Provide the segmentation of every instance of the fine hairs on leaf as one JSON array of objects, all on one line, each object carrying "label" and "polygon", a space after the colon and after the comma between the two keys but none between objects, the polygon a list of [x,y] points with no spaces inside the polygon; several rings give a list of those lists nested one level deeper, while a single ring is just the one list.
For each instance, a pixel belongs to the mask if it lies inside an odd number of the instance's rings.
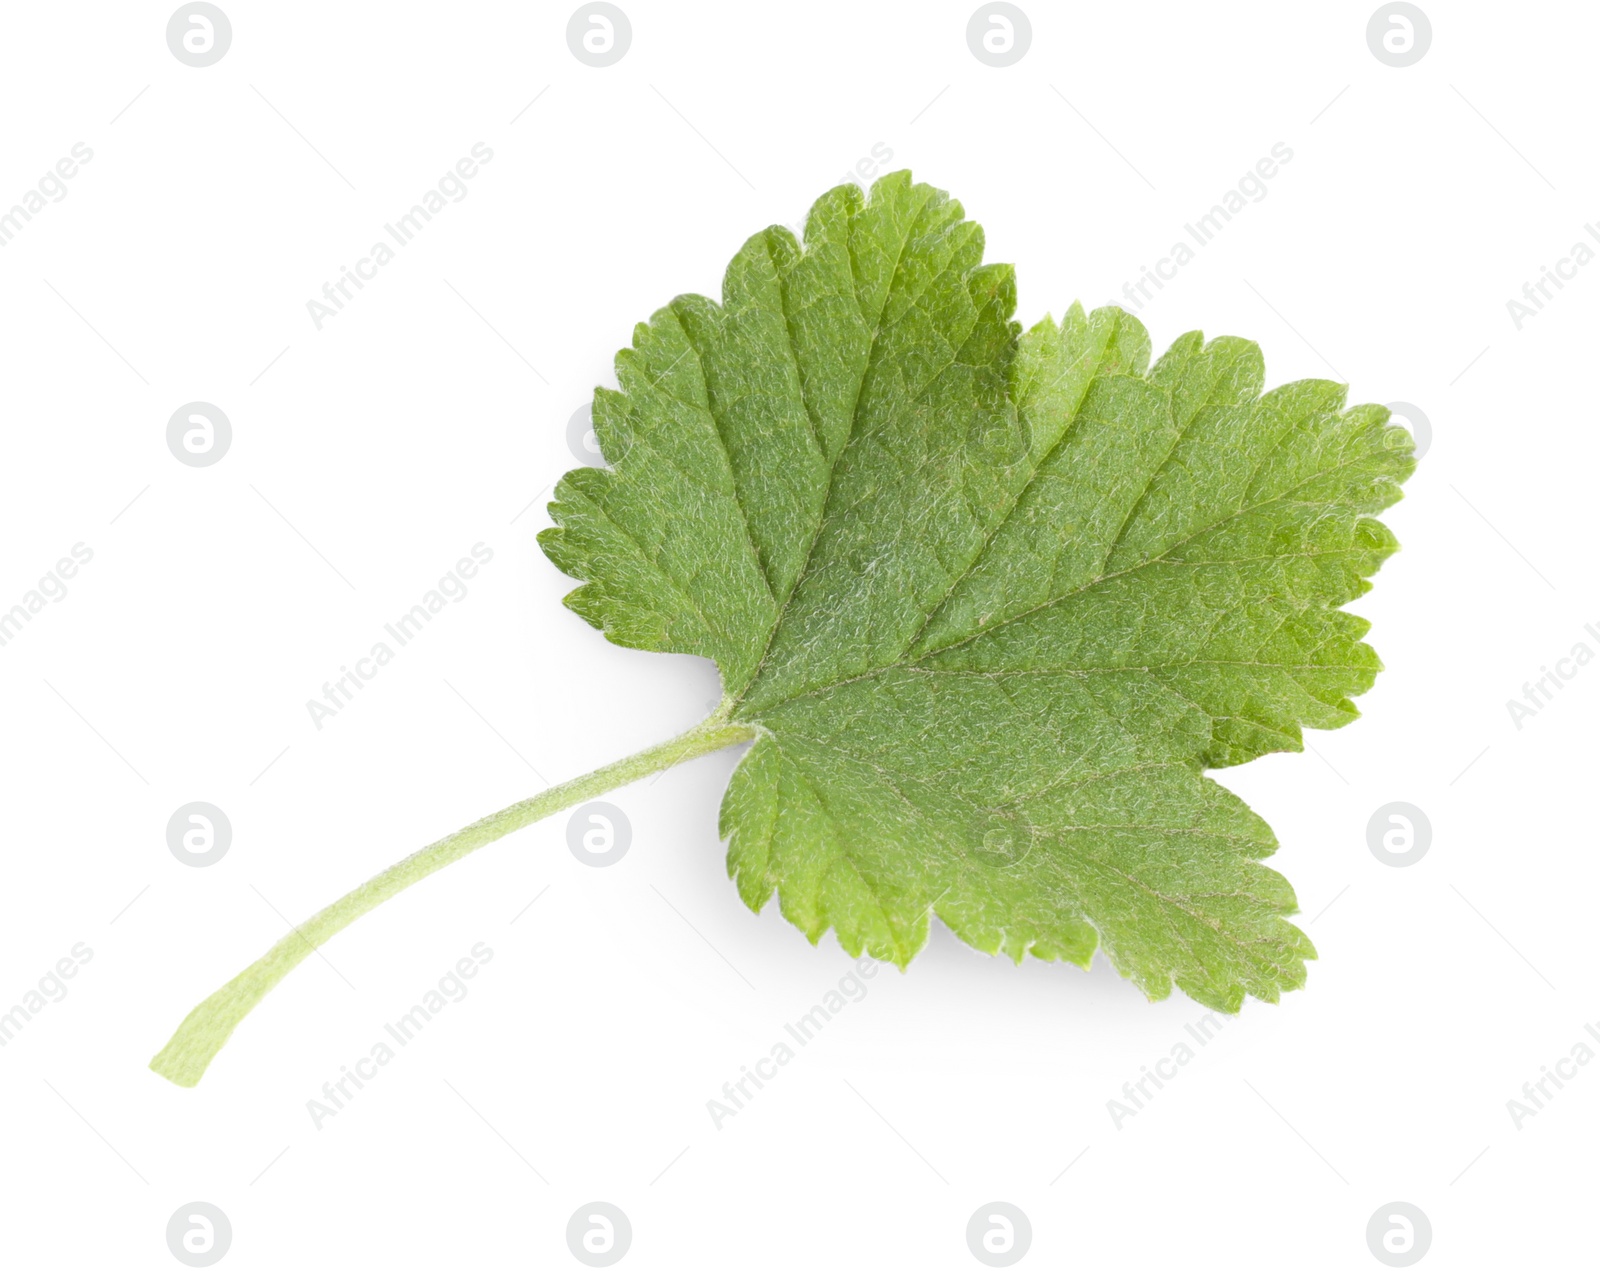
[{"label": "fine hairs on leaf", "polygon": [[1152,1000],[1180,991],[1223,1012],[1303,986],[1312,943],[1287,917],[1298,908],[1288,882],[1261,863],[1277,846],[1270,827],[1205,771],[1301,747],[1301,728],[1341,728],[1381,667],[1362,619],[1343,611],[1398,544],[1377,519],[1415,467],[1411,439],[1379,405],[1346,406],[1344,385],[1307,379],[1265,391],[1261,350],[1245,339],[1185,334],[1155,360],[1141,322],[1117,308],[1071,308],[1024,331],[1014,320],[1013,268],[982,262],[983,233],[946,194],[900,173],[827,191],[810,210],[802,245],[782,226],[752,236],[727,267],[720,301],[683,294],[656,312],[615,360],[619,389],[595,391],[593,424],[609,467],[572,470],[558,484],[540,544],[553,564],[580,582],[564,603],[618,645],[712,658],[725,693],[711,717],[679,737],[511,806],[413,854],[314,916],[189,1014],[150,1067],[179,1085],[193,1086],[247,1012],[317,946],[401,889],[511,831],[641,777],[722,747],[749,742],[721,803],[728,872],[751,910],[770,901],[815,944],[830,928],[844,949],[907,966],[936,918],[978,951],[1088,965],[1097,947]]}]

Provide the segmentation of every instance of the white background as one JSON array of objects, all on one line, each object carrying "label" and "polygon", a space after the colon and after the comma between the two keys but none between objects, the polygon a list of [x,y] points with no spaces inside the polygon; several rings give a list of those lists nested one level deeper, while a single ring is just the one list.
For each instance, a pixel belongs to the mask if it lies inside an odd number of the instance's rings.
[{"label": "white background", "polygon": [[[10,1266],[174,1268],[163,1231],[179,1205],[209,1200],[233,1222],[227,1268],[568,1266],[567,1217],[598,1198],[629,1214],[632,1267],[975,1266],[963,1232],[977,1206],[1006,1199],[1032,1219],[1030,1266],[1363,1267],[1372,1212],[1403,1199],[1432,1220],[1431,1266],[1553,1265],[1591,1258],[1598,1064],[1517,1128],[1505,1105],[1600,1021],[1595,941],[1594,665],[1519,730],[1505,704],[1600,622],[1593,576],[1597,263],[1517,331],[1505,304],[1599,220],[1593,6],[1428,3],[1433,47],[1410,69],[1381,65],[1365,42],[1370,3],[1047,5],[1030,0],[1032,48],[1010,69],[983,66],[965,43],[971,3],[626,3],[633,45],[617,65],[595,70],[568,51],[568,6],[225,4],[234,42],[220,63],[195,70],[168,52],[163,4],[8,5],[0,72],[0,207],[18,199],[80,141],[95,157],[0,253],[0,609],[15,603],[80,540],[95,558],[0,654],[5,865],[0,897],[0,1011],[82,940],[94,957],[0,1054],[0,1203]],[[245,1022],[197,1090],[176,1089],[144,1066],[188,1009],[315,909],[406,852],[482,814],[691,726],[718,692],[710,664],[613,648],[558,603],[569,586],[535,547],[547,487],[571,464],[566,427],[636,323],[679,291],[717,292],[722,264],[763,224],[794,221],[876,145],[961,200],[1020,279],[1019,319],[1111,300],[1279,141],[1294,160],[1141,314],[1159,349],[1189,328],[1258,338],[1273,382],[1336,374],[1357,401],[1414,401],[1432,421],[1433,445],[1388,521],[1404,544],[1359,605],[1387,667],[1354,726],[1222,776],[1273,825],[1321,960],[1280,1006],[1253,1002],[1134,1118],[1115,1126],[1106,1105],[1205,1013],[1182,996],[1151,1005],[1111,970],[984,959],[939,930],[905,976],[888,969],[736,1117],[715,1128],[705,1106],[849,969],[831,936],[815,950],[775,912],[748,913],[725,878],[715,812],[735,751],[614,794],[634,828],[625,860],[594,870],[567,851],[564,816],[520,832],[385,905],[300,968]],[[493,564],[341,714],[317,731],[304,705],[480,540]],[[495,153],[468,189],[320,332],[305,305],[479,141]],[[305,1106],[480,940],[495,957],[426,1032],[319,1130]],[[167,851],[167,817],[192,799],[222,806],[235,829],[227,857],[195,870]],[[214,468],[184,467],[165,447],[168,415],[202,399],[232,419],[233,447]],[[1367,849],[1368,817],[1394,799],[1426,811],[1434,843],[1419,865],[1392,869]]]}]

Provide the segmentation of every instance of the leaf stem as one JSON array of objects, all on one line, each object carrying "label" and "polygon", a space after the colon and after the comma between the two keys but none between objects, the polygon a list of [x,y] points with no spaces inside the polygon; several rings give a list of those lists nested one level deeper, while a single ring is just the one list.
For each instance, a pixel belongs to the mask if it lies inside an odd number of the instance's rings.
[{"label": "leaf stem", "polygon": [[728,722],[722,709],[684,734],[514,804],[469,825],[404,858],[314,915],[268,950],[266,954],[193,1009],[149,1067],[179,1086],[194,1087],[238,1024],[295,966],[353,921],[425,877],[505,835],[559,811],[682,762],[756,737],[751,726]]}]

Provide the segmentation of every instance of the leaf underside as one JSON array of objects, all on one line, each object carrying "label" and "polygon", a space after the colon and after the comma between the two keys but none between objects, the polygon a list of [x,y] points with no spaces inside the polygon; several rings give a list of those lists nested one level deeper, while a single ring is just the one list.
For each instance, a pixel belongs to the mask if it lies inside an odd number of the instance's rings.
[{"label": "leaf underside", "polygon": [[1264,391],[1259,347],[1241,339],[1182,335],[1153,366],[1143,325],[1115,307],[1018,328],[1012,268],[982,264],[983,234],[953,199],[903,173],[827,192],[810,210],[803,248],[780,226],[752,236],[726,270],[721,302],[681,295],[642,324],[615,362],[621,391],[596,390],[593,425],[611,469],[580,468],[561,479],[541,543],[553,563],[582,582],[565,603],[619,645],[712,657],[722,673],[728,715],[759,730],[723,798],[729,872],[752,910],[777,893],[783,914],[815,942],[831,927],[844,948],[905,965],[924,943],[933,914],[976,949],[1087,964],[1097,946],[1152,999],[1180,990],[1224,1011],[1303,985],[1312,943],[1284,917],[1297,909],[1289,883],[1259,862],[1277,847],[1270,827],[1203,771],[1301,747],[1301,729],[1342,727],[1379,668],[1362,619],[1342,611],[1397,543],[1373,515],[1394,502],[1414,465],[1411,438],[1377,405],[1344,408],[1344,386],[1311,379]]}]

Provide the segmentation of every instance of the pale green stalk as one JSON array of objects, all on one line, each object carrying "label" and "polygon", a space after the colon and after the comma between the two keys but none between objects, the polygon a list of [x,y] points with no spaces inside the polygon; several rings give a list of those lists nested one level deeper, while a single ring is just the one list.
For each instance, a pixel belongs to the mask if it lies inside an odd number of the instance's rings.
[{"label": "pale green stalk", "polygon": [[193,1087],[243,1018],[299,963],[353,921],[423,878],[507,834],[557,812],[687,760],[755,737],[754,728],[727,722],[720,711],[685,734],[518,802],[459,830],[410,855],[326,907],[273,946],[266,954],[198,1005],[149,1064],[154,1071],[180,1086]]}]

